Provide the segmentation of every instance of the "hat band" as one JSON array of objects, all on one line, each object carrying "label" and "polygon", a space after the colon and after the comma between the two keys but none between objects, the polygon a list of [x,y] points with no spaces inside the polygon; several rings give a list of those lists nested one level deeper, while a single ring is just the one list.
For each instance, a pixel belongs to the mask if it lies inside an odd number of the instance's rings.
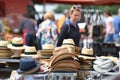
[{"label": "hat band", "polygon": [[34,54],[38,54],[35,52],[25,52],[25,54],[29,55]]},{"label": "hat band", "polygon": [[23,46],[23,44],[16,44],[12,43],[12,46],[19,47]]},{"label": "hat band", "polygon": [[76,46],[73,44],[69,43],[65,43],[61,45],[71,45]]}]

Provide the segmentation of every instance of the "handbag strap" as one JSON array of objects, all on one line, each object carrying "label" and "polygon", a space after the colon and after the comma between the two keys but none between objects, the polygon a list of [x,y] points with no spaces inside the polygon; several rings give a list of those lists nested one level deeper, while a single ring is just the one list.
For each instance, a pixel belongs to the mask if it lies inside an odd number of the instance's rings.
[{"label": "handbag strap", "polygon": [[68,29],[67,33],[69,34],[70,30],[70,26],[67,22],[68,28]]}]

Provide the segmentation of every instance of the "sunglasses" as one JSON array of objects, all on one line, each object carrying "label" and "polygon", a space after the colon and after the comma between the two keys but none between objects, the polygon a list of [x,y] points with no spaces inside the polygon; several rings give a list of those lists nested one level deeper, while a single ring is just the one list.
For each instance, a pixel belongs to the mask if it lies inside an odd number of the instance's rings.
[{"label": "sunglasses", "polygon": [[80,9],[80,7],[78,6],[74,6],[71,8],[76,9]]}]

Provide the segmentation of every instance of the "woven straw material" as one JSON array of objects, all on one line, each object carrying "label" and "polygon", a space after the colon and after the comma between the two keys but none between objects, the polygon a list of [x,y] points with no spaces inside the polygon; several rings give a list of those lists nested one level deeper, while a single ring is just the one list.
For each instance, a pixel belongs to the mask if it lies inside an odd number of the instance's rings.
[{"label": "woven straw material", "polygon": [[38,50],[37,53],[43,56],[47,56],[48,55],[52,56],[53,55],[52,51],[53,53],[53,50]]},{"label": "woven straw material", "polygon": [[10,58],[12,55],[13,54],[11,50],[6,47],[0,47],[0,58]]},{"label": "woven straw material", "polygon": [[64,60],[60,61],[50,67],[51,69],[51,70],[59,68],[59,69],[62,68],[60,69],[70,68],[78,70],[80,69],[80,63],[74,60]]},{"label": "woven straw material", "polygon": [[77,58],[78,58],[77,55],[78,54],[68,53],[63,53],[65,54],[61,54],[53,57],[50,61],[50,66],[56,63],[56,62],[66,58],[74,58],[72,59]]}]

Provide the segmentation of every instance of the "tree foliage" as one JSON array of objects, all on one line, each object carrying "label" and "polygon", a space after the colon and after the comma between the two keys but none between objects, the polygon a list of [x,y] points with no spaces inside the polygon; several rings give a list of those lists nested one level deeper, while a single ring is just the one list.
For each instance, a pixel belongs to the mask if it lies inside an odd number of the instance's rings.
[{"label": "tree foliage", "polygon": [[92,9],[96,9],[104,11],[102,12],[107,11],[111,11],[113,15],[114,14],[117,14],[118,10],[119,7],[120,9],[120,5],[110,5],[112,6],[108,5],[105,6],[103,5],[99,6],[92,6],[88,7],[88,6],[85,8],[89,9],[87,8]]},{"label": "tree foliage", "polygon": [[69,8],[73,5],[71,5],[59,4],[56,8],[55,10],[54,8],[54,12],[57,13],[61,13],[66,9],[71,9]]}]

